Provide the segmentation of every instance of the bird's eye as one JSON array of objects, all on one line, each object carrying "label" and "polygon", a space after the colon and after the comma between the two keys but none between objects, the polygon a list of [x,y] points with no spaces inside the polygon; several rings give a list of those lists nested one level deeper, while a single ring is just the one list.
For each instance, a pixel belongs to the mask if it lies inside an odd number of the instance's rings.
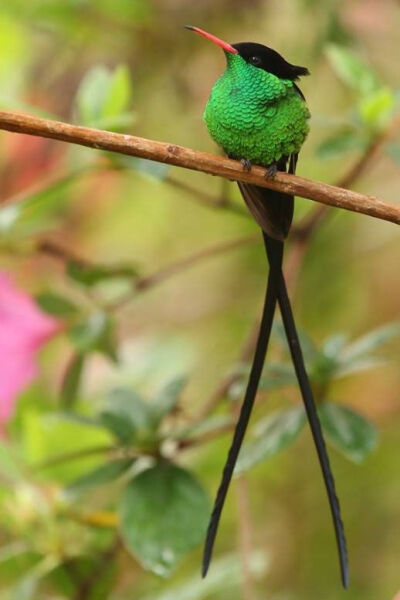
[{"label": "bird's eye", "polygon": [[252,65],[257,66],[261,64],[261,58],[258,56],[254,56],[250,57],[249,61]]}]

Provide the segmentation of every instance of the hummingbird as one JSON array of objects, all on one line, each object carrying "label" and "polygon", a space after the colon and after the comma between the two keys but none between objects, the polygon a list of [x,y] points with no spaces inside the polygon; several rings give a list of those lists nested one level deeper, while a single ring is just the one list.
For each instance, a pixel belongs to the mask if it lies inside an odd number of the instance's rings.
[{"label": "hummingbird", "polygon": [[[304,95],[296,83],[300,77],[310,75],[307,68],[289,63],[276,51],[260,43],[244,42],[230,44],[199,28],[190,25],[186,27],[222,48],[226,59],[226,68],[214,85],[204,111],[204,121],[211,136],[230,158],[241,161],[244,169],[250,170],[253,163],[266,168],[265,178],[274,178],[278,170],[294,174],[300,150],[309,130],[308,120],[310,116]],[[225,500],[255,400],[269,342],[276,305],[278,303],[291,356],[323,476],[331,512],[338,550],[342,584],[347,589],[349,581],[349,574],[346,542],[337,494],[324,439],[305,365],[282,268],[284,244],[291,226],[294,208],[294,196],[243,182],[238,182],[239,189],[250,212],[261,229],[269,267],[263,311],[253,361],[245,394],[209,522],[203,553],[202,574],[206,575],[210,564],[217,531]]]}]

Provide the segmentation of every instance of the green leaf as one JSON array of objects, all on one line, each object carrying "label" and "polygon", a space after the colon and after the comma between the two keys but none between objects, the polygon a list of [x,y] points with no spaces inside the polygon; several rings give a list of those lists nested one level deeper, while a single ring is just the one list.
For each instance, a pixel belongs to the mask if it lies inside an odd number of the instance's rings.
[{"label": "green leaf", "polygon": [[36,301],[37,303],[43,311],[54,316],[65,318],[76,316],[79,312],[78,307],[69,300],[57,294],[46,292],[47,293],[42,293],[36,296]]},{"label": "green leaf", "polygon": [[[108,447],[112,441],[111,436],[100,426],[89,426],[85,423],[74,422],[65,419],[63,415],[51,413],[42,414],[35,411],[24,411],[22,425],[23,453],[25,458],[33,468],[38,464],[49,463],[49,467],[41,469],[40,476],[48,478],[53,482],[64,481],[70,481],[105,461],[101,453],[89,455],[89,451],[94,448]],[[78,460],[70,460],[60,463],[52,464],[52,459],[64,455],[71,455],[81,453],[83,456]],[[84,456],[87,450],[89,456]]]},{"label": "green leaf", "polygon": [[322,142],[317,148],[316,152],[318,157],[322,160],[326,160],[339,157],[345,153],[354,150],[364,149],[366,145],[366,140],[361,136],[360,132],[353,130],[347,130],[336,134]]},{"label": "green leaf", "polygon": [[109,265],[93,265],[75,261],[69,261],[67,265],[67,273],[70,278],[88,287],[91,287],[105,280],[116,278],[124,278],[131,279],[138,275],[137,269],[129,265],[107,266]]},{"label": "green leaf", "polygon": [[116,351],[116,347],[113,322],[109,316],[99,310],[91,314],[84,322],[72,327],[69,331],[69,335],[78,352],[84,353],[98,351],[104,354],[115,361],[117,360]]},{"label": "green leaf", "polygon": [[24,478],[24,470],[18,456],[15,456],[12,445],[5,440],[0,440],[0,475],[2,479],[11,481],[12,482],[22,481]]},{"label": "green leaf", "polygon": [[376,76],[372,69],[355,53],[347,48],[333,44],[329,44],[326,50],[327,55],[335,72],[342,82],[350,87],[363,94],[372,92],[379,84]]},{"label": "green leaf", "polygon": [[76,98],[76,103],[78,111],[78,117],[81,122],[87,125],[107,128],[117,130],[121,127],[131,126],[134,114],[127,111],[131,108],[132,94],[132,88],[128,66],[120,65],[113,72],[103,66],[96,66],[87,73],[81,83]]},{"label": "green leaf", "polygon": [[119,510],[122,536],[128,549],[135,555],[144,567],[160,575],[167,576],[177,561],[191,549],[203,541],[209,516],[209,503],[204,489],[189,472],[171,464],[163,462],[141,473],[130,482],[123,493]]},{"label": "green leaf", "polygon": [[[299,329],[298,332],[299,338],[303,353],[306,362],[311,361],[318,353],[318,349],[316,345],[312,339],[303,329]],[[287,350],[287,342],[285,330],[282,321],[275,321],[272,330],[274,337],[278,340],[285,350]]]},{"label": "green leaf", "polygon": [[386,128],[392,118],[395,106],[395,100],[393,91],[388,87],[382,87],[377,90],[369,94],[364,98],[361,101],[359,105],[359,113],[362,121],[368,128],[374,132],[379,132]]},{"label": "green leaf", "polygon": [[270,364],[260,382],[260,389],[267,389],[265,390],[275,389],[287,386],[296,385],[297,381],[293,367],[291,364],[278,363],[274,364]]},{"label": "green leaf", "polygon": [[61,403],[64,408],[69,408],[75,404],[82,376],[85,358],[85,354],[75,354],[70,361],[63,378],[61,389]]},{"label": "green leaf", "polygon": [[43,560],[43,555],[37,553],[31,550],[29,542],[15,541],[14,543],[0,546],[0,580],[3,586],[8,586],[20,581],[26,573]]},{"label": "green leaf", "polygon": [[[279,363],[274,364],[270,364],[266,369],[260,381],[259,389],[268,390],[273,390],[288,386],[296,385],[297,381],[293,367],[291,364]],[[236,399],[242,396],[245,391],[250,370],[248,366],[242,370],[243,376],[240,380],[236,381],[230,386],[229,393],[229,397]]]},{"label": "green leaf", "polygon": [[239,455],[235,470],[235,475],[239,475],[248,470],[255,465],[277,454],[295,441],[299,434],[305,423],[305,415],[303,407],[296,407],[286,411],[277,411],[258,423],[256,430],[256,438],[244,444]]},{"label": "green leaf", "polygon": [[167,164],[136,157],[124,155],[110,155],[110,160],[120,168],[129,169],[137,172],[149,179],[159,181],[163,181],[167,176],[171,167]]},{"label": "green leaf", "polygon": [[123,475],[133,464],[133,459],[126,459],[122,458],[100,466],[80,477],[68,485],[65,491],[69,495],[76,496],[87,492],[94,488],[107,484],[114,481]]},{"label": "green leaf", "polygon": [[235,423],[231,416],[219,415],[213,415],[215,416],[208,417],[203,420],[189,424],[177,429],[175,428],[171,435],[175,439],[183,439],[201,436],[206,434],[226,428],[231,425],[233,426]]},{"label": "green leaf", "polygon": [[114,71],[111,77],[109,77],[109,82],[104,99],[101,116],[106,118],[122,114],[131,107],[133,92],[130,71],[127,65],[119,65]]},{"label": "green leaf", "polygon": [[[225,556],[222,558],[214,559],[212,568],[205,579],[200,578],[197,573],[181,583],[176,584],[163,591],[159,594],[148,596],[139,600],[206,600],[224,598],[232,598],[230,590],[235,591],[240,588],[243,581],[243,570],[240,565],[240,561],[237,556]],[[259,552],[252,552],[246,557],[251,575],[257,580],[264,575],[267,570],[269,563],[268,557],[264,554]]]},{"label": "green leaf", "polygon": [[149,406],[154,422],[158,425],[165,415],[169,414],[171,412],[176,408],[179,401],[180,395],[187,381],[187,377],[180,377],[174,379],[161,389]]},{"label": "green leaf", "polygon": [[88,125],[97,121],[101,118],[104,101],[105,92],[109,83],[110,75],[109,71],[103,66],[96,66],[87,72],[80,84],[76,98],[76,102],[79,113],[79,118],[83,123]]},{"label": "green leaf", "polygon": [[343,349],[348,339],[348,335],[343,333],[338,333],[331,336],[325,340],[323,346],[322,351],[325,356],[331,358],[336,358]]},{"label": "green leaf", "polygon": [[366,457],[377,445],[377,433],[375,427],[361,415],[357,413],[345,406],[328,402],[323,402],[319,408],[319,415],[323,429],[327,439],[341,452],[348,458],[354,462],[361,463]]},{"label": "green leaf", "polygon": [[[107,549],[101,552],[92,552],[93,556],[86,556],[82,554],[72,557],[66,557],[65,561],[59,565],[49,573],[43,582],[47,589],[50,587],[58,592],[56,595],[53,591],[51,598],[74,599],[82,595],[83,584],[87,581],[91,582],[90,586],[85,586],[84,593],[84,600],[108,600],[111,596],[113,587],[115,583],[117,572],[115,561],[117,557],[110,552],[109,560],[104,561],[103,556],[107,553]],[[74,576],[70,577],[73,572]]]},{"label": "green leaf", "polygon": [[57,218],[63,214],[71,185],[79,181],[80,176],[89,171],[88,167],[75,170],[51,183],[45,188],[33,193],[18,200],[18,204],[11,204],[0,209],[0,231],[5,234],[8,234],[12,242],[33,234],[37,234],[44,230],[48,230],[50,226],[54,224]]},{"label": "green leaf", "polygon": [[137,438],[139,433],[143,439],[149,431],[153,428],[152,416],[149,407],[139,395],[132,390],[124,388],[112,390],[107,396],[105,407],[100,415],[100,422],[119,439],[123,444],[130,443]]},{"label": "green leaf", "polygon": [[366,334],[346,347],[341,354],[340,361],[344,364],[355,361],[366,357],[366,355],[377,349],[384,344],[396,337],[400,335],[400,322],[393,322],[378,328]]}]

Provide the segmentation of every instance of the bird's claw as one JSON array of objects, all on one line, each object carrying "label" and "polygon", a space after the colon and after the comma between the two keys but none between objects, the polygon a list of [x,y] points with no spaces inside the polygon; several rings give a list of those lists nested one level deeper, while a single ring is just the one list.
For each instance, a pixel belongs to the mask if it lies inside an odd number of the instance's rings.
[{"label": "bird's claw", "polygon": [[275,163],[271,163],[267,168],[264,176],[266,180],[267,179],[274,179],[278,170],[277,164]]},{"label": "bird's claw", "polygon": [[242,165],[244,170],[248,172],[250,172],[252,167],[252,164],[250,160],[243,158],[240,161]]}]

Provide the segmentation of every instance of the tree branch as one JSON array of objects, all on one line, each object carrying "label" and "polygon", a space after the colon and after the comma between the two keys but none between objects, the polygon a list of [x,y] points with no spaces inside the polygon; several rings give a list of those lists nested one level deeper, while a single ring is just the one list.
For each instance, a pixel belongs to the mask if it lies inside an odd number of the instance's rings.
[{"label": "tree branch", "polygon": [[374,197],[322,183],[279,172],[273,180],[265,178],[265,169],[256,166],[249,172],[245,171],[240,162],[176,145],[132,136],[93,129],[22,114],[0,111],[0,129],[63,141],[102,150],[134,156],[219,176],[236,181],[242,181],[316,201],[328,205],[368,215],[388,221],[400,224],[400,207],[386,203]]}]

